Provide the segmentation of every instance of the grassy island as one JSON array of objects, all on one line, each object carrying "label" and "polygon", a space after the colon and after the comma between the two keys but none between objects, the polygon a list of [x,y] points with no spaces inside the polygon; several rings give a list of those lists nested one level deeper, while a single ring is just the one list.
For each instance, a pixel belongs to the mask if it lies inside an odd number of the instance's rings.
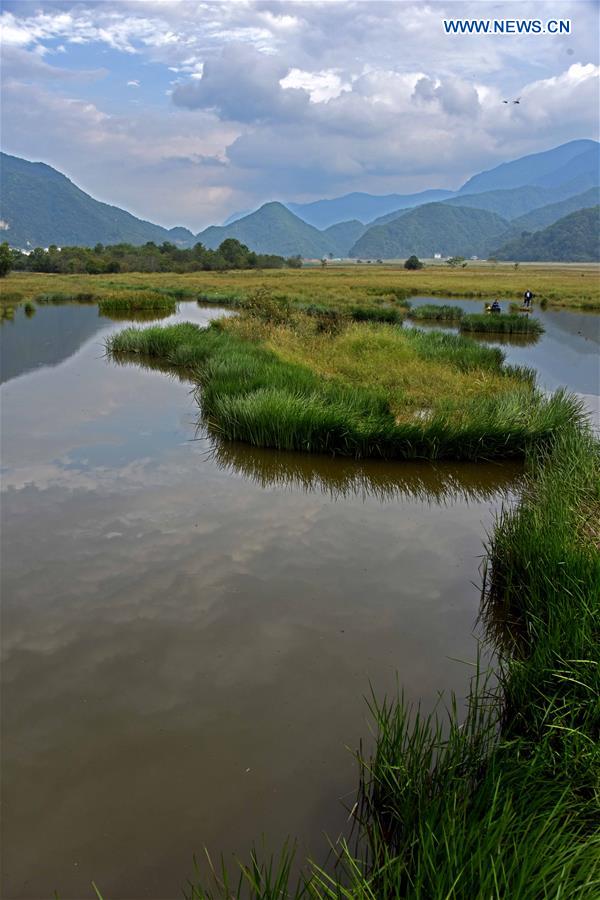
[{"label": "grassy island", "polygon": [[523,455],[532,443],[547,440],[556,429],[572,422],[576,414],[572,400],[560,393],[547,400],[535,387],[532,371],[505,365],[502,350],[481,345],[464,337],[382,324],[303,314],[263,294],[237,317],[216,321],[207,330],[188,323],[143,329],[129,328],[108,339],[107,350],[116,357],[150,359],[188,372],[201,388],[198,395],[206,422],[221,437],[263,447],[360,457],[451,459],[489,459]]},{"label": "grassy island", "polygon": [[481,313],[479,314],[466,314],[460,318],[460,329],[464,332],[474,332],[494,334],[513,334],[540,335],[545,330],[539,320],[526,314],[495,314]]}]

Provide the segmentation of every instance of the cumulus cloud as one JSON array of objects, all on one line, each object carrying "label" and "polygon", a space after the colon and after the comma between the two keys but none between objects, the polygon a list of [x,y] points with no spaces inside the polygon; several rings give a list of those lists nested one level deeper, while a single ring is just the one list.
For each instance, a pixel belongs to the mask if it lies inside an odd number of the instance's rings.
[{"label": "cumulus cloud", "polygon": [[415,86],[413,96],[415,100],[427,103],[438,102],[441,110],[452,116],[476,116],[480,110],[480,101],[478,92],[475,86],[458,78],[438,81],[423,75]]},{"label": "cumulus cloud", "polygon": [[308,72],[294,67],[280,82],[281,88],[299,88],[308,91],[311,102],[316,103],[327,101],[339,96],[342,92],[351,90],[351,84],[343,79],[336,70],[325,70],[317,72]]},{"label": "cumulus cloud", "polygon": [[291,120],[302,116],[310,98],[309,93],[302,88],[283,88],[281,82],[288,73],[288,66],[278,57],[261,53],[251,46],[237,42],[226,45],[218,59],[206,61],[201,78],[176,87],[173,93],[173,101],[176,105],[190,109],[216,109],[223,119],[245,123],[278,120]]},{"label": "cumulus cloud", "polygon": [[[50,0],[5,0],[3,21],[10,69],[5,69],[4,138],[16,154],[46,159],[102,198],[161,222],[186,224],[195,229],[269,199],[307,199],[361,189],[379,193],[457,186],[473,173],[502,161],[576,138],[596,136],[598,99],[597,6],[566,0],[558,14],[554,3],[541,0],[493,4],[495,18],[572,18],[570,36],[447,36],[442,29],[443,17],[482,17],[481,2],[358,2],[330,3],[276,0],[225,4],[211,0],[107,0],[66,4]],[[106,59],[119,59],[115,78],[106,77],[102,96],[93,85]],[[79,73],[69,54],[83,46],[93,68]],[[123,83],[133,88],[144,82],[134,104]],[[505,96],[522,96],[520,106],[502,105]]]}]

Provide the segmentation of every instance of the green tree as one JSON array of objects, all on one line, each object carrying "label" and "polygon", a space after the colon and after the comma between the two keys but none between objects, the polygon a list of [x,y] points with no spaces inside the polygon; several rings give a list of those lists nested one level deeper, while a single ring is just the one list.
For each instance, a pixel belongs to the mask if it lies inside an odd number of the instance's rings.
[{"label": "green tree", "polygon": [[13,266],[13,256],[7,241],[0,243],[0,277],[5,277]]},{"label": "green tree", "polygon": [[423,268],[423,264],[416,255],[412,255],[408,258],[407,258],[404,264],[404,268],[408,270],[417,270]]},{"label": "green tree", "polygon": [[446,262],[450,267],[455,268],[461,266],[465,263],[465,258],[462,256],[456,256],[449,258]]},{"label": "green tree", "polygon": [[219,245],[218,252],[231,268],[243,268],[247,267],[249,250],[247,246],[241,243],[237,239],[231,238],[227,238]]}]

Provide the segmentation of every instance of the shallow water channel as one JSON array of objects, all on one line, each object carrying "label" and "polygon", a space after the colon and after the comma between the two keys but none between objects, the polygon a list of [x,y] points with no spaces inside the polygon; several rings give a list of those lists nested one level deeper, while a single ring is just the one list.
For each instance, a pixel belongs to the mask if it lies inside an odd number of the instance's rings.
[{"label": "shallow water channel", "polygon": [[[29,320],[21,309],[2,328],[3,586],[2,597],[2,898],[91,897],[93,878],[107,898],[176,898],[193,872],[193,854],[246,854],[254,840],[276,849],[288,834],[299,839],[299,853],[325,858],[329,838],[343,834],[356,787],[356,767],[350,751],[369,733],[365,694],[394,693],[399,682],[409,698],[432,710],[441,691],[465,695],[477,651],[477,621],[482,543],[502,502],[511,498],[521,475],[518,465],[441,465],[364,463],[254,450],[242,445],[216,445],[195,428],[198,412],[188,384],[154,370],[113,364],[103,356],[104,337],[125,324],[100,317],[94,305],[41,306]],[[537,366],[548,389],[565,384],[592,402],[598,398],[598,317],[562,311],[541,314],[548,331],[534,347],[506,346],[511,360]],[[223,312],[182,303],[177,319],[203,322]]]}]

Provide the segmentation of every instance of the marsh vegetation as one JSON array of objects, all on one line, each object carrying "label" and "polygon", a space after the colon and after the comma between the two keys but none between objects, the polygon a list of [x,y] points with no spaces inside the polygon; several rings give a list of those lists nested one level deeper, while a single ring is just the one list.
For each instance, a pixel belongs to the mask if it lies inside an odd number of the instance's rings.
[{"label": "marsh vegetation", "polygon": [[183,291],[186,297],[226,303],[232,298],[239,299],[264,287],[277,294],[285,295],[291,302],[304,304],[323,303],[329,306],[377,305],[415,295],[520,300],[526,287],[532,291],[540,305],[593,309],[600,309],[600,284],[597,265],[522,265],[517,271],[510,265],[491,265],[475,263],[464,269],[430,265],[418,271],[409,271],[400,266],[336,266],[297,269],[178,273],[145,272],[97,275],[71,275],[12,272],[2,283],[2,296],[17,292],[26,300],[50,292],[75,297],[79,292],[97,296],[127,290]]},{"label": "marsh vegetation", "polygon": [[335,322],[297,312],[264,293],[247,302],[241,315],[213,323],[206,331],[188,323],[140,330],[133,327],[110,337],[106,345],[109,353],[122,359],[128,355],[154,359],[168,366],[187,369],[200,385],[198,397],[206,423],[223,439],[244,441],[255,446],[348,456],[408,459],[485,459],[523,455],[532,442],[547,440],[555,430],[573,420],[575,413],[571,399],[560,393],[548,400],[535,388],[533,372],[505,365],[503,352],[460,336],[367,322]]},{"label": "marsh vegetation", "polygon": [[416,320],[433,321],[444,321],[453,322],[461,319],[463,315],[463,311],[460,307],[447,304],[440,305],[430,304],[424,304],[410,310],[409,317]]},{"label": "marsh vegetation", "polygon": [[474,332],[494,334],[511,334],[540,335],[543,331],[543,327],[539,320],[529,315],[516,313],[498,314],[481,313],[479,314],[467,314],[460,317],[460,330],[464,332]]}]

